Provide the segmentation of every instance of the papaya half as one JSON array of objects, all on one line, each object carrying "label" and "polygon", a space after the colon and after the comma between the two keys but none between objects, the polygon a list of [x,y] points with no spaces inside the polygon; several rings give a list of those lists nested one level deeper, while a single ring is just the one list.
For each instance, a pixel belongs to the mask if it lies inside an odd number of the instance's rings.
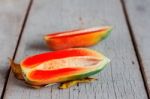
[{"label": "papaya half", "polygon": [[[71,49],[66,49],[52,52],[48,52],[30,56],[21,61],[20,65],[20,69],[17,64],[18,71],[19,69],[20,71],[20,72],[13,69],[16,66],[12,66],[12,67],[14,74],[17,73],[18,75],[22,75],[25,81],[26,82],[31,85],[36,86],[40,86],[50,84],[59,83],[69,81],[77,80],[86,78],[99,72],[103,69],[110,60],[106,57],[100,53],[90,49],[84,48],[69,48]],[[84,81],[79,81],[82,82]]]},{"label": "papaya half", "polygon": [[52,50],[57,50],[69,48],[76,47],[84,47],[93,45],[104,39],[108,36],[112,29],[110,26],[105,26],[103,27],[92,28],[84,29],[76,30],[61,32],[49,34],[44,36],[44,40],[45,40],[49,48],[54,49]]}]

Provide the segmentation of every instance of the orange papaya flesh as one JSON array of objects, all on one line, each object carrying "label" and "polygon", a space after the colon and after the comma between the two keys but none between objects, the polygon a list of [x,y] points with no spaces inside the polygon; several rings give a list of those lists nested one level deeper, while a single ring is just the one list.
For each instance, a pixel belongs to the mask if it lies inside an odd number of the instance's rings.
[{"label": "orange papaya flesh", "polygon": [[90,49],[80,48],[81,49],[77,48],[71,48],[69,49],[61,50],[52,52],[48,52],[36,55],[31,56],[26,58],[26,59],[21,62],[21,66],[23,67],[30,68],[36,66],[37,66],[37,65],[50,60],[59,59],[71,57],[83,56],[81,57],[86,56],[92,56],[99,57],[103,55],[96,53],[98,52],[92,51],[88,50]]},{"label": "orange papaya flesh", "polygon": [[53,52],[49,52],[36,55],[28,57],[21,62],[21,69],[23,73],[23,75],[26,81],[27,82],[32,85],[39,86],[43,85],[56,83],[70,81],[70,80],[74,80],[86,78],[99,72],[103,69],[110,60],[100,53],[97,52],[86,48],[69,48],[71,49],[66,49]]},{"label": "orange papaya flesh", "polygon": [[77,30],[62,32],[49,34],[44,36],[44,39],[49,47],[54,50],[58,50],[63,49],[75,47],[82,47],[91,46],[106,38],[108,36],[112,29],[110,26],[106,26],[104,27],[92,28]]}]

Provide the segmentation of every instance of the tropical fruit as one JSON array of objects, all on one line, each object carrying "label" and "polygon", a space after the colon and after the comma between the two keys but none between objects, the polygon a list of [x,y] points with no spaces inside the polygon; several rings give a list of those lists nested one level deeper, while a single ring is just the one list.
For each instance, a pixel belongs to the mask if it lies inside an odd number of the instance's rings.
[{"label": "tropical fruit", "polygon": [[[18,77],[23,77],[24,81],[33,86],[43,86],[49,84],[58,83],[75,80],[84,79],[99,72],[108,64],[110,60],[106,57],[100,53],[86,48],[69,48],[71,49],[57,50],[59,51],[49,52],[43,53],[31,56],[28,57],[21,61],[20,66],[20,67],[17,65],[12,65],[12,69],[15,75],[21,75]],[[18,71],[16,70],[17,68],[18,70]]]},{"label": "tropical fruit", "polygon": [[75,47],[82,47],[91,46],[97,43],[102,40],[108,36],[112,29],[110,26],[106,26],[104,27],[100,27],[92,28],[84,29],[76,30],[61,32],[49,34],[44,36],[44,39],[49,47],[54,50],[58,50],[63,49]]}]

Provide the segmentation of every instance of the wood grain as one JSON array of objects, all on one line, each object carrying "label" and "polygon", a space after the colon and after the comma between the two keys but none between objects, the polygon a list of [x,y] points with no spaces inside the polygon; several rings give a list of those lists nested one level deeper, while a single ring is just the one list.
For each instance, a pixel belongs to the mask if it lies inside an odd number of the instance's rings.
[{"label": "wood grain", "polygon": [[130,37],[127,27],[121,5],[121,3],[117,0],[61,0],[35,0],[32,7],[27,23],[26,28],[25,28],[15,60],[18,62],[27,56],[38,53],[48,51],[48,49],[43,41],[43,35],[49,33],[67,30],[80,28],[84,28],[96,26],[111,25],[114,27],[113,31],[108,39],[90,48],[103,52],[107,56],[111,59],[111,63],[100,73],[95,76],[99,80],[90,84],[82,84],[69,89],[63,90],[59,90],[56,85],[49,87],[36,90],[26,87],[22,82],[15,79],[13,75],[10,75],[8,83],[5,94],[4,99],[148,99],[146,93],[137,61]]},{"label": "wood grain", "polygon": [[6,78],[7,80],[6,76],[8,72],[9,68],[8,59],[8,57],[13,57],[13,56],[16,46],[20,32],[24,18],[26,11],[27,8],[29,3],[29,0],[23,0],[25,1],[19,0],[0,0],[0,96],[1,96],[3,89]]},{"label": "wood grain", "polygon": [[150,28],[150,19],[149,21],[150,13],[150,0],[136,0],[136,2],[133,0],[125,0],[125,3],[129,19],[133,34],[134,38],[135,38],[136,46],[138,49],[139,56],[141,65],[143,67],[141,67],[143,71],[143,75],[144,75],[146,80],[146,84],[148,89],[149,97],[150,95],[150,52],[149,54],[150,48],[150,32],[149,34]]}]

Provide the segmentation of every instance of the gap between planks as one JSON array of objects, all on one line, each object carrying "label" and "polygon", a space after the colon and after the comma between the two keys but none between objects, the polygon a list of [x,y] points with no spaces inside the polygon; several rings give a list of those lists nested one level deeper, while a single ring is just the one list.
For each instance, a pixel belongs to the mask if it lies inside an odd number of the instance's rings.
[{"label": "gap between planks", "polygon": [[148,98],[150,99],[150,90],[149,90],[147,81],[146,76],[143,65],[142,59],[140,54],[139,51],[135,37],[134,33],[133,32],[132,27],[130,23],[130,21],[126,7],[124,0],[120,0],[123,10],[125,18],[129,32],[131,38],[132,44],[135,52],[135,56],[136,55],[139,66],[143,81],[144,85],[147,95]]},{"label": "gap between planks", "polygon": [[[19,35],[15,49],[12,59],[13,60],[14,60],[17,52],[17,50],[19,46],[20,42],[24,29],[26,25],[26,22],[28,18],[28,16],[30,12],[31,6],[32,8],[33,0],[30,0],[29,4],[27,8],[25,16],[23,20],[23,21]],[[7,85],[7,84],[11,70],[11,68],[9,68],[7,72],[6,79],[4,85],[3,91],[2,92],[1,99],[5,98],[4,97],[5,92]]]}]

